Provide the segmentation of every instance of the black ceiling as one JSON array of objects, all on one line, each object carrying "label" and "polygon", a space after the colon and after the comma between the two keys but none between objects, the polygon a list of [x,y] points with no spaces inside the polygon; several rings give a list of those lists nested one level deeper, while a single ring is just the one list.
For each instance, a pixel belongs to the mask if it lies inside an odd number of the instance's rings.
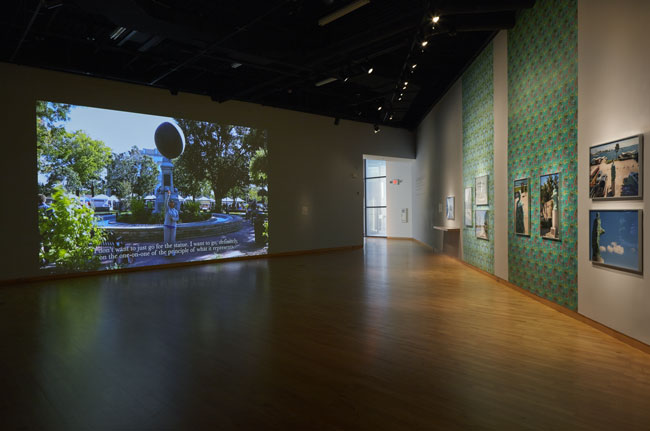
[{"label": "black ceiling", "polygon": [[[3,4],[0,51],[0,61],[29,65],[165,88],[174,93],[181,91],[209,96],[216,102],[238,100],[353,120],[413,129],[498,30],[513,27],[517,10],[533,6],[534,0],[375,0],[322,27],[318,20],[356,1],[352,0],[266,0],[242,1],[176,0],[24,0]],[[338,79],[320,87],[314,84],[328,78]],[[432,28],[433,15],[440,15],[440,21]],[[422,49],[423,39],[429,43]]]}]

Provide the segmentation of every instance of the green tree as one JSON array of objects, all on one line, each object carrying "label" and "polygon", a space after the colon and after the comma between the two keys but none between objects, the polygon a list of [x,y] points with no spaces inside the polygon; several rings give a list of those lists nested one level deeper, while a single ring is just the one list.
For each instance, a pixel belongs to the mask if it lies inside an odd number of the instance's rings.
[{"label": "green tree", "polygon": [[268,187],[268,170],[269,172],[268,154],[267,147],[257,148],[250,161],[249,167],[251,182],[256,185],[262,187]]},{"label": "green tree", "polygon": [[177,123],[185,135],[186,141],[186,147],[183,153],[177,160],[176,164],[186,170],[186,175],[191,176],[197,181],[207,181],[212,189],[217,207],[220,208],[222,198],[226,197],[227,193],[235,187],[244,187],[250,182],[249,175],[249,166],[251,155],[265,143],[264,135],[245,127],[221,125],[213,123],[180,119],[176,119]]},{"label": "green tree", "polygon": [[42,244],[40,255],[41,261],[47,263],[54,263],[57,268],[70,271],[89,270],[97,269],[101,263],[99,257],[95,254],[95,250],[105,239],[105,232],[94,224],[94,209],[82,204],[75,198],[67,194],[61,185],[54,186],[53,201],[49,209],[39,209],[39,228]]},{"label": "green tree", "polygon": [[108,168],[106,178],[108,187],[120,198],[129,197],[133,192],[137,195],[142,196],[152,193],[155,187],[158,183],[159,173],[158,167],[154,160],[149,156],[141,153],[137,146],[133,146],[129,151],[114,155]]},{"label": "green tree", "polygon": [[82,131],[76,131],[72,133],[59,131],[50,135],[52,139],[41,145],[40,171],[48,176],[48,185],[52,186],[59,183],[64,184],[67,190],[79,192],[82,188],[90,189],[95,181],[100,180],[102,174],[110,160],[111,150],[101,141],[92,139]]},{"label": "green tree", "polygon": [[36,101],[36,121],[37,143],[37,162],[39,173],[42,172],[43,164],[43,156],[51,146],[53,142],[59,141],[66,132],[63,126],[59,124],[68,120],[70,109],[70,105],[40,101]]}]

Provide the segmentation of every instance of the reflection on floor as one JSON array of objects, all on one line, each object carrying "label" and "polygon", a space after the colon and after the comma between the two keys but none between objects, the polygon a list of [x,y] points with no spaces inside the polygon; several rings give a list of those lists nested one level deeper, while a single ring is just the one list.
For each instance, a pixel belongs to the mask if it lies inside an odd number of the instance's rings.
[{"label": "reflection on floor", "polygon": [[84,429],[101,430],[222,429],[379,430],[412,429],[556,429],[579,430],[650,429],[650,356],[501,285],[445,256],[431,254],[429,250],[411,241],[368,239],[364,249],[315,255],[230,262],[193,267],[84,278],[0,288],[0,429]]}]

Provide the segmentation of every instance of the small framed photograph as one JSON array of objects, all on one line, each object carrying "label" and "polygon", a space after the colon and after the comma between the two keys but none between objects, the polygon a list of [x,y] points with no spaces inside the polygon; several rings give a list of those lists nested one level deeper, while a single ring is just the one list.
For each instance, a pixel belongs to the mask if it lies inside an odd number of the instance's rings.
[{"label": "small framed photograph", "polygon": [[455,197],[453,196],[449,196],[446,200],[446,211],[447,219],[450,220],[454,220],[455,218]]},{"label": "small framed photograph", "polygon": [[542,238],[553,240],[560,240],[560,230],[561,214],[559,206],[560,196],[560,176],[559,172],[540,176],[540,234]]},{"label": "small framed photograph", "polygon": [[488,197],[488,175],[483,175],[485,176],[476,177],[475,182],[475,194],[476,192],[475,201],[476,205],[488,205],[489,202]]},{"label": "small framed photograph", "polygon": [[525,236],[530,236],[530,199],[529,178],[522,179],[514,180],[513,195],[514,193],[514,216],[515,222],[514,231],[516,235]]},{"label": "small framed photograph", "polygon": [[472,186],[464,189],[464,223],[466,227],[473,227],[473,219],[472,196],[472,191],[473,193]]},{"label": "small framed photograph", "polygon": [[642,265],[643,260],[642,253],[643,234],[642,229],[642,210],[589,210],[589,223],[590,235],[589,239],[590,251],[590,259],[593,264],[641,274],[643,270]]},{"label": "small framed photograph", "polygon": [[488,210],[476,210],[475,215],[475,220],[476,224],[475,227],[476,237],[480,239],[489,240],[488,231]]},{"label": "small framed photograph", "polygon": [[589,173],[590,199],[597,200],[638,199],[642,198],[643,172],[643,134],[590,147]]}]

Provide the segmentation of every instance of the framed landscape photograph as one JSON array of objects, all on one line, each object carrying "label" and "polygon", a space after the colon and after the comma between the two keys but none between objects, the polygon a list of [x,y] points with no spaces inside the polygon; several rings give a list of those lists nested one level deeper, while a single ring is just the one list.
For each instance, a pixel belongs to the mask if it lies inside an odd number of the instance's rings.
[{"label": "framed landscape photograph", "polygon": [[480,239],[489,240],[488,233],[488,210],[476,210],[476,214],[475,217],[476,223],[475,227],[476,237]]},{"label": "framed landscape photograph", "polygon": [[446,200],[446,211],[447,219],[450,220],[454,220],[455,218],[455,197],[453,196],[449,196]]},{"label": "framed landscape photograph", "polygon": [[514,197],[515,231],[514,229],[515,235],[530,236],[530,203],[529,180],[528,178],[515,180],[513,189]]},{"label": "framed landscape photograph", "polygon": [[642,265],[643,260],[642,253],[642,210],[589,210],[589,223],[590,235],[589,239],[590,251],[590,259],[594,265],[600,265],[641,274],[643,270]]},{"label": "framed landscape photograph", "polygon": [[643,134],[631,137],[590,147],[590,161],[589,172],[590,198],[597,200],[632,199],[642,199],[643,169]]},{"label": "framed landscape photograph", "polygon": [[475,199],[476,205],[488,205],[489,201],[488,200],[488,175],[483,175],[485,176],[476,177],[475,182],[475,192],[476,194]]},{"label": "framed landscape photograph", "polygon": [[473,211],[472,204],[472,187],[467,187],[464,191],[464,223],[466,227],[473,227],[473,219],[472,215]]},{"label": "framed landscape photograph", "polygon": [[540,235],[544,238],[554,240],[560,240],[560,210],[559,206],[560,186],[560,176],[559,172],[540,176]]}]

